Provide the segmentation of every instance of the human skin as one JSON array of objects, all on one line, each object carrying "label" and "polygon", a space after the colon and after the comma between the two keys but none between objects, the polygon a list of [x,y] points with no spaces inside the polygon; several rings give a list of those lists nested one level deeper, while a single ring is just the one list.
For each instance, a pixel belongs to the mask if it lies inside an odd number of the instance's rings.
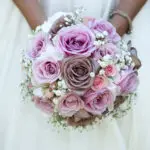
[{"label": "human skin", "polygon": [[[26,19],[29,24],[31,28],[31,29],[35,29],[38,25],[42,24],[46,18],[46,16],[43,11],[38,0],[13,0],[13,1],[20,10]],[[138,13],[147,0],[121,0],[116,8],[122,11],[127,14],[131,19],[132,21],[134,18]],[[127,19],[117,14],[113,16],[110,21],[116,28],[116,29],[120,36],[123,36],[127,31],[129,27],[129,24]]]}]

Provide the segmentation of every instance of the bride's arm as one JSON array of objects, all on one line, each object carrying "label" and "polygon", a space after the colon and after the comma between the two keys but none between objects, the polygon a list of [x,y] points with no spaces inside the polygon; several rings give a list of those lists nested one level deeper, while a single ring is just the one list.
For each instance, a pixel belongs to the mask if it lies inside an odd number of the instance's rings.
[{"label": "bride's arm", "polygon": [[[117,5],[117,9],[123,11],[123,12],[128,14],[129,17],[133,20],[134,18],[140,10],[147,0],[120,0],[120,2],[118,6]],[[117,31],[121,36],[127,32],[129,25],[127,19],[124,18],[119,15],[116,14],[116,16],[115,14],[111,20],[112,24],[116,27]]]},{"label": "bride's arm", "polygon": [[13,0],[13,1],[17,6],[20,10],[28,22],[31,28],[33,29],[37,28],[35,27],[43,23],[46,18],[45,19],[45,15],[41,8],[40,4],[39,4],[38,0]]}]

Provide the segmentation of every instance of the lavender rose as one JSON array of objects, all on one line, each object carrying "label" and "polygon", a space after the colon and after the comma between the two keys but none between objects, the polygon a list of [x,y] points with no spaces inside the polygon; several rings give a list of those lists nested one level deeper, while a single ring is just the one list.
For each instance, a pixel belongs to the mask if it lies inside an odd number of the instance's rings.
[{"label": "lavender rose", "polygon": [[98,60],[107,55],[112,56],[110,57],[115,57],[115,55],[117,52],[117,48],[114,44],[110,43],[108,43],[104,45],[98,48],[98,49],[93,52],[92,57],[97,60]]},{"label": "lavender rose", "polygon": [[89,21],[88,25],[90,29],[92,29],[94,33],[103,33],[104,31],[107,32],[108,36],[107,34],[107,37],[106,37],[109,42],[113,42],[115,43],[119,41],[121,39],[118,33],[117,33],[115,28],[112,24],[105,20],[95,20],[97,19]]},{"label": "lavender rose", "polygon": [[33,72],[33,76],[36,82],[39,84],[52,83],[58,79],[60,75],[60,64],[52,58],[43,58],[36,60],[33,64],[32,68]]},{"label": "lavender rose", "polygon": [[136,90],[139,83],[138,77],[136,72],[132,71],[128,70],[130,71],[127,71],[124,73],[122,75],[119,82],[117,84],[120,88],[120,90],[121,94],[126,95],[135,91]]},{"label": "lavender rose", "polygon": [[44,112],[48,114],[51,114],[53,112],[54,106],[54,105],[50,99],[46,98],[44,98],[35,96],[34,95],[33,100],[36,106]]},{"label": "lavender rose", "polygon": [[79,96],[74,93],[71,92],[69,93],[63,97],[60,101],[58,105],[58,110],[61,115],[68,117],[72,116],[81,109],[83,108],[83,102]]},{"label": "lavender rose", "polygon": [[28,56],[33,59],[37,58],[38,57],[44,52],[46,51],[46,47],[48,40],[47,39],[47,35],[45,33],[41,32],[39,32],[30,42],[28,49]]},{"label": "lavender rose", "polygon": [[63,72],[63,76],[66,83],[70,89],[75,90],[84,90],[90,87],[93,83],[93,78],[91,78],[90,73],[94,71],[94,68],[92,64],[91,60],[85,57],[79,56],[75,56],[73,57],[67,58],[64,62],[62,66]]},{"label": "lavender rose", "polygon": [[95,115],[99,115],[103,113],[107,108],[110,105],[114,102],[115,98],[114,94],[108,89],[104,88],[105,89],[102,89],[98,91],[89,90],[87,93],[85,93],[83,101],[84,99],[84,106],[85,110]]},{"label": "lavender rose", "polygon": [[91,30],[87,27],[84,25],[75,25],[77,26],[72,26],[64,28],[59,31],[57,36],[55,37],[54,41],[56,48],[62,51],[67,55],[79,55],[90,56],[91,53],[95,50],[94,43],[95,37]]}]

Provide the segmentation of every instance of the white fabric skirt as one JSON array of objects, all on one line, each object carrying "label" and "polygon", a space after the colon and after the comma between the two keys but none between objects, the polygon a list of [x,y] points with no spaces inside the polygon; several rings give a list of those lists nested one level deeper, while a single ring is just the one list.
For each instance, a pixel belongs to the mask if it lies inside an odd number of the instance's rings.
[{"label": "white fabric skirt", "polygon": [[[94,129],[89,131],[85,131],[81,133],[76,131],[62,131],[59,133],[52,129],[51,124],[47,123],[47,118],[38,110],[35,107],[32,103],[22,101],[20,94],[19,84],[21,80],[21,69],[20,64],[21,50],[26,47],[27,36],[30,30],[25,20],[14,5],[9,0],[0,1],[0,16],[1,20],[0,29],[0,150],[52,150],[50,149],[58,150],[101,150],[150,150],[150,134],[149,130],[150,118],[150,108],[149,110],[150,103],[149,88],[150,80],[149,76],[150,72],[149,66],[150,48],[150,42],[149,38],[150,30],[150,1],[145,5],[134,21],[134,29],[131,39],[132,37],[133,44],[137,49],[143,65],[139,74],[141,83],[140,84],[138,92],[138,98],[137,105],[124,117],[117,120],[108,118],[100,125]],[[57,11],[70,11],[73,9],[73,5],[84,4],[84,6],[87,10],[87,15],[91,15],[97,17],[102,17],[107,18],[110,11],[114,7],[116,3],[110,0],[103,1],[99,0],[86,1],[72,0],[60,1],[62,0],[42,0],[42,4],[47,14],[50,15]]]}]

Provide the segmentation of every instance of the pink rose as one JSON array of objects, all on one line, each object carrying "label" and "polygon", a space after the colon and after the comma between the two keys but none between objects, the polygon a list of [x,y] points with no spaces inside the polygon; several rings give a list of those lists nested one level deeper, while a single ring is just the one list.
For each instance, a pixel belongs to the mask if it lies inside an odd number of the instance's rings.
[{"label": "pink rose", "polygon": [[45,50],[46,52],[46,47],[48,40],[47,39],[47,35],[45,33],[41,32],[39,32],[30,42],[28,49],[28,56],[34,59],[35,58],[39,57]]},{"label": "pink rose", "polygon": [[135,91],[136,90],[139,83],[138,77],[136,72],[130,70],[125,72],[124,72],[121,76],[118,83],[117,84],[120,88],[120,90],[121,94],[126,95]]},{"label": "pink rose", "polygon": [[114,77],[117,73],[117,70],[115,65],[109,65],[103,70],[105,71],[105,75],[110,77]]},{"label": "pink rose", "polygon": [[105,20],[91,20],[93,21],[89,21],[88,25],[90,28],[91,29],[95,32],[93,33],[100,33],[98,32],[103,33],[105,30],[108,34],[106,38],[107,38],[108,42],[112,42],[116,43],[117,42],[121,39],[119,35],[116,31],[115,27],[109,22]]},{"label": "pink rose", "polygon": [[64,28],[59,31],[57,36],[56,36],[54,40],[56,48],[62,51],[67,55],[79,55],[90,56],[93,51],[95,50],[94,43],[95,37],[91,30],[87,27],[84,25],[75,25],[77,26],[72,26]]},{"label": "pink rose", "polygon": [[93,52],[92,57],[97,60],[98,60],[107,55],[110,55],[111,57],[115,57],[115,55],[117,52],[117,48],[114,44],[110,43],[108,43],[100,47],[96,50]]},{"label": "pink rose", "polygon": [[39,59],[34,62],[32,68],[33,72],[33,76],[35,80],[38,84],[51,83],[52,83],[58,79],[60,75],[60,64],[52,58],[41,58],[43,59]]},{"label": "pink rose", "polygon": [[59,113],[64,116],[68,117],[72,116],[81,109],[83,108],[83,102],[79,96],[72,92],[69,93],[62,98],[59,103],[58,110],[59,108]]},{"label": "pink rose", "polygon": [[48,114],[51,114],[53,112],[54,106],[54,105],[50,99],[46,98],[45,98],[34,96],[33,99],[34,102],[37,107],[38,108],[42,110],[44,112]]},{"label": "pink rose", "polygon": [[107,81],[106,77],[97,75],[94,80],[94,82],[92,88],[94,91],[100,90],[101,89],[105,87],[108,81]]},{"label": "pink rose", "polygon": [[103,88],[103,89],[100,90],[95,92],[96,91],[90,90],[86,93],[85,92],[84,99],[84,106],[85,110],[95,115],[99,115],[103,113],[108,107],[110,105],[114,102],[115,98],[114,94],[108,89]]}]

